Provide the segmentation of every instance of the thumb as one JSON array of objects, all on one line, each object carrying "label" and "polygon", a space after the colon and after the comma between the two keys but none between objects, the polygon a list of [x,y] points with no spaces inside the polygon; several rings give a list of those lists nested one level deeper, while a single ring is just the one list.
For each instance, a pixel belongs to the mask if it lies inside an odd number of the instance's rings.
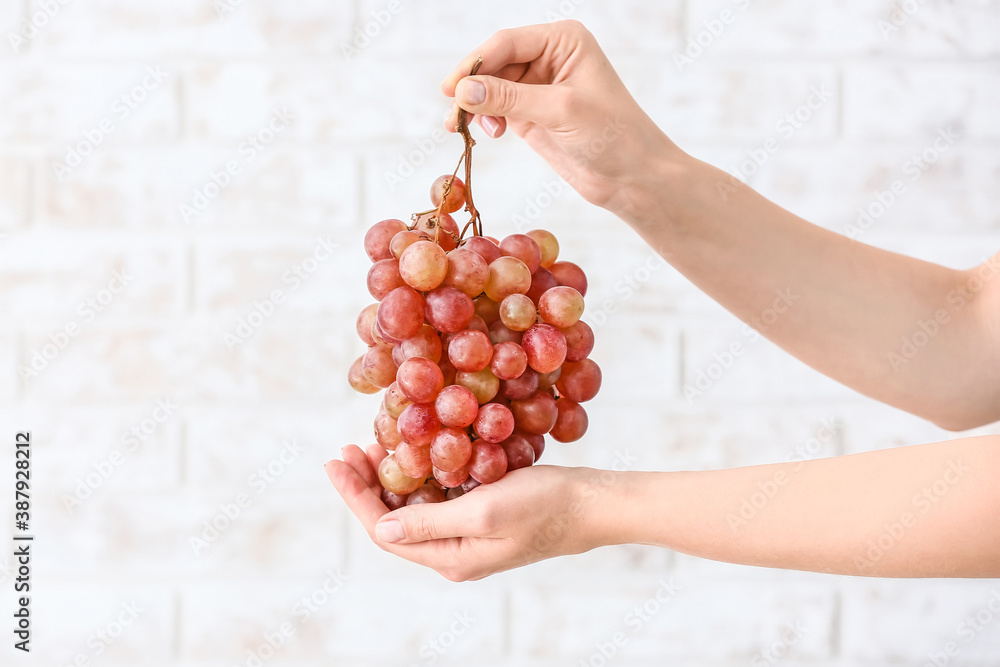
[{"label": "thumb", "polygon": [[446,538],[472,536],[476,534],[474,530],[475,522],[470,521],[470,509],[467,504],[459,502],[463,498],[458,498],[451,501],[438,503],[426,503],[404,507],[382,516],[375,526],[375,535],[379,541],[391,543],[406,544]]},{"label": "thumb", "polygon": [[518,83],[492,76],[479,75],[463,77],[456,86],[455,98],[460,107],[467,111],[478,115],[507,117],[525,120],[547,126],[554,120],[556,110],[564,107],[553,103],[562,92],[553,85],[531,84]]}]

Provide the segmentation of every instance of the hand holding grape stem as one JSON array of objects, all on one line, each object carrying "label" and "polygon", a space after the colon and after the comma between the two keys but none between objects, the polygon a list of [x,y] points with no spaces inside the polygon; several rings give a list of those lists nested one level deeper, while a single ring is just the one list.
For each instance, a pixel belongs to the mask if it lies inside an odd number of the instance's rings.
[{"label": "hand holding grape stem", "polygon": [[[977,267],[959,271],[875,248],[815,226],[774,204],[729,175],[684,153],[653,123],[632,98],[589,32],[579,22],[564,22],[500,31],[461,62],[441,87],[493,137],[500,137],[508,124],[587,200],[614,212],[705,293],[795,357],[862,394],[956,431],[991,423],[1000,417],[1000,253]],[[379,496],[375,471],[386,450],[345,447],[342,460],[326,464],[329,477],[378,546],[457,580],[474,579],[539,560],[611,544],[647,543],[706,558],[743,564],[867,576],[912,577],[1000,577],[1000,436],[988,435],[838,457],[722,470],[678,472],[613,472],[543,466],[520,469],[449,502],[409,506],[390,512]],[[945,319],[915,355],[905,352],[916,331],[943,312]],[[740,517],[741,505],[767,488],[767,504],[750,519]],[[603,151],[592,150],[611,122],[618,135]],[[760,317],[781,302],[784,314],[764,326]],[[887,548],[873,549],[887,533],[904,535]],[[476,76],[466,76],[478,56],[484,63]],[[447,129],[456,130],[457,107]]]}]

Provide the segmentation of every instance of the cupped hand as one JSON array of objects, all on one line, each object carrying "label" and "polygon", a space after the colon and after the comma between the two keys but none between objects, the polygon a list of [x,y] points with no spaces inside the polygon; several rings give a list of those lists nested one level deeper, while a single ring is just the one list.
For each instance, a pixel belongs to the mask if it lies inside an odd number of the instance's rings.
[{"label": "cupped hand", "polygon": [[[635,102],[590,32],[579,22],[570,20],[499,31],[464,59],[442,83],[442,92],[457,99],[445,124],[449,131],[456,131],[458,106],[471,113],[490,136],[500,137],[508,125],[589,202],[614,210],[626,206],[619,200],[623,189],[643,177],[644,161],[682,154]],[[476,76],[468,76],[478,56],[484,61]]]},{"label": "cupped hand", "polygon": [[600,508],[605,500],[602,496],[616,480],[614,473],[584,468],[535,466],[513,471],[495,483],[481,486],[456,499],[440,503],[409,506],[390,512],[380,498],[381,489],[375,470],[388,452],[378,445],[369,445],[367,453],[353,444],[342,450],[343,460],[332,460],[325,465],[329,478],[376,545],[384,550],[433,569],[451,581],[477,580],[492,574],[556,556],[580,553],[601,545]]}]

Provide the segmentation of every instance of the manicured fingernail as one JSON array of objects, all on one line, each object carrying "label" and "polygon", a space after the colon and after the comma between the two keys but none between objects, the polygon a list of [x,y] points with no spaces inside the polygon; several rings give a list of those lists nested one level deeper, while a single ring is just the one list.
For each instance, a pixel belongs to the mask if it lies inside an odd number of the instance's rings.
[{"label": "manicured fingernail", "polygon": [[376,536],[380,541],[391,543],[397,542],[405,538],[405,532],[400,521],[396,520],[390,520],[384,522],[378,523],[375,530]]},{"label": "manicured fingernail", "polygon": [[486,92],[485,87],[481,82],[473,80],[464,80],[461,84],[461,99],[464,103],[474,105],[482,104],[485,100]]},{"label": "manicured fingernail", "polygon": [[499,123],[493,116],[483,116],[481,119],[482,126],[491,137],[495,137],[499,127]]}]

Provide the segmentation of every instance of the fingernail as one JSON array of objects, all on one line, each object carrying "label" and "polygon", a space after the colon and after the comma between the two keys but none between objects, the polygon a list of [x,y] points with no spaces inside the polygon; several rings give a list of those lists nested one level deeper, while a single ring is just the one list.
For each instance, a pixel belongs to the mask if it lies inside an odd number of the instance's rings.
[{"label": "fingernail", "polygon": [[384,522],[378,523],[375,530],[376,536],[380,541],[391,543],[397,542],[405,538],[405,532],[400,521],[396,520],[390,520]]},{"label": "fingernail", "polygon": [[473,80],[464,80],[461,85],[461,100],[467,104],[475,105],[482,104],[485,100],[486,92],[485,87],[481,82]]},{"label": "fingernail", "polygon": [[481,119],[482,126],[491,137],[495,137],[499,127],[499,123],[493,116],[483,116]]}]

